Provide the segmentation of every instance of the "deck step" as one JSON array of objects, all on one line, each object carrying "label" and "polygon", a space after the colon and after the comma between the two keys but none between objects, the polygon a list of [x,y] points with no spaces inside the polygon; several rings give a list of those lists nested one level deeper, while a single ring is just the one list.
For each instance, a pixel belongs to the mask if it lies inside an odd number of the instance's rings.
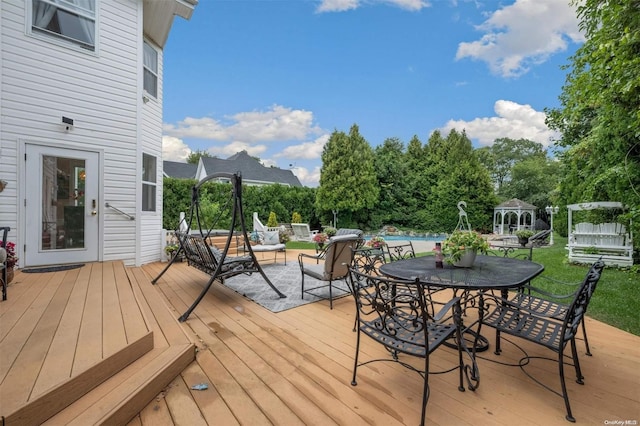
[{"label": "deck step", "polygon": [[46,425],[86,425],[90,424],[113,425],[120,425],[125,424],[136,415],[179,375],[195,358],[195,345],[189,344],[177,345],[154,349],[97,387],[44,423]]},{"label": "deck step", "polygon": [[77,375],[43,393],[4,418],[4,425],[21,424],[38,424],[59,412],[76,401],[106,380],[113,376],[151,351],[154,345],[153,332],[149,332],[136,341]]}]

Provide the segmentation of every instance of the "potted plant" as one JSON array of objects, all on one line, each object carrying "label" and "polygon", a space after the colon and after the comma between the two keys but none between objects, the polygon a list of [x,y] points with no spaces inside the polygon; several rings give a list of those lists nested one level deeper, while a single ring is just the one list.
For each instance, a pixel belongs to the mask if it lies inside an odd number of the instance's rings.
[{"label": "potted plant", "polygon": [[456,230],[442,242],[442,251],[445,256],[445,261],[455,266],[466,267],[472,266],[478,252],[486,254],[489,247],[488,242],[478,232],[472,231]]},{"label": "potted plant", "polygon": [[530,230],[519,230],[515,233],[518,238],[520,244],[524,247],[525,247],[528,242],[530,237],[534,235],[534,232]]},{"label": "potted plant", "polygon": [[4,247],[6,251],[6,261],[5,259],[7,271],[7,285],[13,280],[14,274],[14,268],[17,263],[18,259],[15,252],[15,243],[11,242],[7,242],[5,247],[2,242],[0,240],[0,247]]},{"label": "potted plant", "polygon": [[177,244],[167,244],[169,245],[165,246],[165,252],[169,258],[170,259],[172,259],[175,255],[177,252],[179,248],[179,245]]},{"label": "potted plant", "polygon": [[370,247],[378,249],[381,249],[387,244],[382,236],[375,236],[371,238],[371,239],[367,241],[366,245]]},{"label": "potted plant", "polygon": [[322,233],[318,233],[313,236],[313,241],[315,242],[319,249],[322,249],[329,238],[327,234],[323,232]]},{"label": "potted plant", "polygon": [[333,227],[328,227],[324,228],[324,233],[330,238],[336,235],[337,233],[337,229]]}]

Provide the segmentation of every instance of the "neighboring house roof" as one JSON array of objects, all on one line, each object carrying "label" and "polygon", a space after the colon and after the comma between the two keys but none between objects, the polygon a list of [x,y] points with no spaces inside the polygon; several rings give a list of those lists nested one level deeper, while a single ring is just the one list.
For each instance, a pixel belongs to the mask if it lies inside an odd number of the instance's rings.
[{"label": "neighboring house roof", "polygon": [[516,198],[512,199],[504,202],[498,205],[496,208],[509,209],[517,209],[534,210],[538,208],[533,205],[523,201]]},{"label": "neighboring house roof", "polygon": [[240,173],[242,177],[243,183],[250,185],[262,185],[274,183],[278,183],[284,185],[300,187],[301,183],[291,170],[287,170],[274,167],[265,167],[259,161],[252,157],[245,151],[242,151],[226,159],[222,159],[210,157],[201,157],[197,174],[198,178],[201,179],[208,175],[221,172],[230,173]]},{"label": "neighboring house roof", "polygon": [[163,161],[163,172],[165,177],[178,178],[195,179],[198,165],[192,164],[180,162],[170,161]]}]

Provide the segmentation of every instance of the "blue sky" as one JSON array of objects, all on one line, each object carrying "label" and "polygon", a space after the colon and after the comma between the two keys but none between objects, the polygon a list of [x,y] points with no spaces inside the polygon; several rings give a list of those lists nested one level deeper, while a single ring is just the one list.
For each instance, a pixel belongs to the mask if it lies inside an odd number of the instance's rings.
[{"label": "blue sky", "polygon": [[183,162],[191,150],[204,150],[224,159],[243,149],[262,160],[264,164],[291,169],[305,186],[318,186],[322,148],[334,130],[347,132],[356,123],[362,136],[374,147],[392,136],[406,144],[416,134],[424,144],[434,130],[464,129],[476,147],[490,145],[497,137],[526,138],[548,145],[556,135],[544,125],[544,108],[556,107],[567,72],[561,68],[583,41],[574,11],[564,0],[200,0],[190,21],[176,18],[164,52],[164,100],[163,159]]}]

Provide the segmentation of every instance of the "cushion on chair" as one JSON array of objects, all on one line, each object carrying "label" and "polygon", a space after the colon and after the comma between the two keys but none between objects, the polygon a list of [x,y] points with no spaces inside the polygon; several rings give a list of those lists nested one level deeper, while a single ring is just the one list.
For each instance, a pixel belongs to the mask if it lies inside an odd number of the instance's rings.
[{"label": "cushion on chair", "polygon": [[265,245],[271,245],[280,244],[279,232],[277,231],[268,231],[264,232],[264,239],[262,240],[262,244]]},{"label": "cushion on chair", "polygon": [[7,258],[7,253],[5,248],[1,248],[0,246],[0,264],[4,264]]}]

